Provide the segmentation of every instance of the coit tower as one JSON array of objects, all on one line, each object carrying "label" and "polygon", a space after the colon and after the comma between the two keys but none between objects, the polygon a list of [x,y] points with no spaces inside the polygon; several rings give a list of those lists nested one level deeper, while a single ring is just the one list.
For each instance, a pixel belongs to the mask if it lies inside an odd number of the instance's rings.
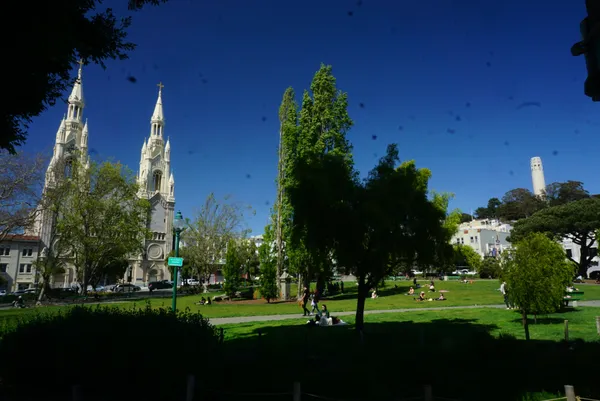
[{"label": "coit tower", "polygon": [[534,195],[539,196],[543,195],[546,186],[545,181],[541,157],[532,157],[530,163],[531,167],[531,171]]}]

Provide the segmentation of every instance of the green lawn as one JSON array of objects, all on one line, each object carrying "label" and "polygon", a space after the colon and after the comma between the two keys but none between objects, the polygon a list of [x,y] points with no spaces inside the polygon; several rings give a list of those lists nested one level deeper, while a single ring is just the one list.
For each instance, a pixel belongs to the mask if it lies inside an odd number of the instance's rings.
[{"label": "green lawn", "polygon": [[[376,299],[367,299],[365,310],[386,310],[393,309],[462,306],[471,305],[487,305],[503,303],[503,298],[498,290],[500,283],[496,280],[482,280],[469,284],[463,284],[455,281],[441,282],[436,282],[436,290],[448,290],[445,294],[447,300],[442,303],[436,302],[427,302],[419,303],[415,302],[412,296],[405,295],[411,283],[405,281],[387,282],[386,287],[379,290],[380,297]],[[296,302],[289,302],[269,304],[264,301],[249,304],[231,303],[214,303],[210,306],[203,306],[195,305],[202,296],[181,297],[178,301],[178,309],[189,308],[193,311],[199,310],[208,318],[289,314],[301,314],[302,310]],[[337,296],[329,300],[323,300],[331,311],[354,311],[356,307],[356,286],[352,283],[345,283],[346,294]],[[584,300],[600,300],[600,286],[586,285],[579,289],[585,290]],[[171,303],[169,299],[151,300],[152,305],[169,307]],[[427,283],[423,279],[421,283]],[[393,288],[397,285],[398,289]]]},{"label": "green lawn", "polygon": [[[511,335],[518,339],[525,339],[520,313],[516,311],[489,308],[487,309],[465,309],[453,310],[374,314],[365,316],[365,320],[368,330],[372,329],[376,331],[378,324],[390,323],[413,324],[434,323],[438,321],[454,322],[458,323],[467,321],[472,325],[477,325],[488,328],[488,332],[495,337],[502,335]],[[564,320],[569,320],[569,340],[596,341],[600,340],[596,327],[595,318],[600,315],[600,307],[581,307],[576,309],[539,317],[536,324],[530,316],[530,335],[533,340],[543,340],[560,341],[564,339]],[[307,321],[296,319],[288,320],[218,325],[223,328],[226,340],[232,340],[240,338],[258,336],[259,331],[264,332],[269,328],[289,326],[297,326],[300,332]],[[353,329],[354,316],[343,316],[342,320],[349,324],[346,328],[338,327],[343,330]],[[293,337],[283,336],[277,336],[276,341],[294,342]],[[336,327],[319,328],[325,330],[338,330]],[[451,333],[439,333],[442,337]]]},{"label": "green lawn", "polygon": [[[367,299],[365,310],[382,310],[412,308],[445,307],[458,306],[502,304],[502,297],[498,291],[499,285],[498,280],[480,280],[470,284],[463,284],[455,281],[443,282],[436,282],[438,290],[446,290],[447,301],[441,302],[415,302],[412,296],[405,295],[411,283],[406,281],[388,282],[385,288],[379,290],[379,299]],[[302,314],[301,309],[296,302],[279,302],[270,304],[261,300],[248,303],[242,302],[215,302],[209,306],[195,305],[203,295],[179,296],[178,301],[178,309],[183,310],[188,308],[192,311],[198,311],[209,318],[273,315],[282,314]],[[354,311],[356,307],[356,286],[352,283],[345,283],[345,294],[323,301],[333,313],[343,311]],[[51,306],[40,308],[30,308],[18,310],[12,309],[0,310],[0,322],[5,319],[13,319],[22,314],[28,314],[40,310],[52,312],[62,308]],[[579,288],[585,291],[584,300],[600,300],[600,285],[586,285]],[[163,307],[170,308],[171,304],[170,298],[155,298],[148,301],[154,307]],[[147,300],[138,300],[109,304],[113,306],[123,307],[142,306]],[[440,296],[437,292],[431,296]],[[209,293],[213,296],[219,293]],[[421,283],[426,284],[423,279]]]}]

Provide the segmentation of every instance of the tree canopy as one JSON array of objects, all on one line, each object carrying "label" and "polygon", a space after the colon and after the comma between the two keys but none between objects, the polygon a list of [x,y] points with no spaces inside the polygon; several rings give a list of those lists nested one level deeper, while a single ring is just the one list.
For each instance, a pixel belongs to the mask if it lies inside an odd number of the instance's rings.
[{"label": "tree canopy", "polygon": [[133,254],[142,252],[142,241],[148,237],[147,221],[150,211],[150,205],[148,200],[138,198],[137,193],[138,188],[135,175],[121,165],[108,163],[85,165],[80,163],[77,158],[72,158],[72,175],[59,181],[54,190],[65,194],[56,225],[62,257],[70,259],[74,265],[80,285],[85,293],[89,284],[95,285],[106,272],[106,269],[126,259]]},{"label": "tree canopy", "polygon": [[[16,96],[2,108],[0,131],[0,149],[5,149],[12,153],[16,153],[16,147],[23,145],[27,137],[27,129],[33,118],[39,115],[49,107],[54,105],[72,82],[71,70],[79,59],[104,65],[104,60],[115,59],[126,59],[131,51],[135,49],[135,44],[127,41],[127,30],[131,23],[131,16],[120,18],[109,8],[100,11],[101,0],[68,0],[57,2],[41,2],[35,4],[35,13],[31,9],[31,4],[24,2],[11,3],[10,14],[14,16],[27,16],[27,23],[3,24],[4,37],[12,37],[5,43],[4,52],[13,62],[5,63],[5,76],[11,77],[4,83],[6,93],[27,94],[22,96]],[[129,11],[141,10],[146,4],[157,5],[168,0],[128,0]]]},{"label": "tree canopy", "polygon": [[341,267],[357,277],[358,291],[356,326],[361,331],[364,323],[364,303],[369,289],[375,287],[389,273],[392,266],[399,263],[430,264],[435,258],[437,243],[447,240],[443,226],[446,216],[442,210],[428,199],[427,185],[429,176],[418,170],[413,162],[404,163],[398,167],[399,160],[397,145],[389,145],[386,154],[363,181],[358,180],[352,166],[343,155],[328,153],[318,158],[306,158],[299,163],[295,172],[297,185],[290,193],[294,211],[294,227],[301,227],[306,232],[307,246],[316,248],[321,252],[331,252]]},{"label": "tree canopy", "polygon": [[571,283],[574,269],[565,259],[564,252],[561,246],[551,239],[541,233],[531,233],[517,241],[514,249],[503,254],[503,269],[502,276],[508,286],[508,292],[512,302],[521,310],[527,339],[529,339],[529,332],[527,324],[527,314],[537,314],[554,313],[561,305],[567,285]]},{"label": "tree canopy", "polygon": [[43,206],[40,202],[44,181],[44,172],[46,159],[40,155],[33,155],[21,152],[13,155],[4,150],[0,150],[0,242],[9,234],[19,233],[32,226]]},{"label": "tree canopy", "polygon": [[245,226],[244,212],[253,212],[251,208],[238,202],[233,201],[231,197],[227,195],[221,202],[211,193],[192,219],[186,218],[186,230],[181,234],[186,246],[182,249],[193,273],[207,282],[211,274],[216,270],[215,266],[224,258],[229,241],[243,238],[248,231]]},{"label": "tree canopy", "polygon": [[585,276],[590,263],[595,255],[591,250],[592,246],[597,238],[596,233],[600,228],[600,198],[589,197],[567,203],[548,207],[534,214],[528,218],[516,222],[510,235],[510,241],[517,243],[530,234],[536,232],[543,233],[558,241],[568,238],[580,247],[581,258],[578,260],[569,255],[569,259],[577,266],[578,273]]},{"label": "tree canopy", "polygon": [[554,182],[546,186],[544,193],[540,196],[536,196],[527,189],[519,188],[508,191],[501,199],[495,198],[490,198],[486,207],[480,207],[475,210],[475,216],[479,219],[499,219],[506,222],[516,221],[530,216],[536,212],[547,207],[556,206],[591,197],[589,193],[584,187],[584,183],[577,181],[570,180],[565,182]]}]

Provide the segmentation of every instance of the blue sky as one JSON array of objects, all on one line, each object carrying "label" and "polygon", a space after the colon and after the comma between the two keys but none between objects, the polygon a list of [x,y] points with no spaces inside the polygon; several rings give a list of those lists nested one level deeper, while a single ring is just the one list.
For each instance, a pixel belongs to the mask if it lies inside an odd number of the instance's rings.
[{"label": "blue sky", "polygon": [[[255,234],[262,233],[275,197],[278,133],[277,111],[285,88],[293,86],[299,98],[321,63],[332,64],[339,88],[349,93],[349,112],[355,123],[348,137],[354,145],[356,167],[365,175],[390,143],[398,143],[402,160],[415,159],[418,166],[432,169],[431,189],[456,193],[452,206],[468,212],[513,188],[531,188],[529,158],[541,155],[547,181],[581,180],[592,193],[600,193],[599,158],[600,106],[582,95],[586,72],[583,59],[570,56],[570,46],[579,40],[579,23],[585,15],[584,1],[515,1],[435,0],[428,2],[389,0],[354,0],[252,1],[236,0],[204,1],[172,0],[167,4],[135,13],[129,39],[139,45],[128,60],[108,63],[106,71],[92,64],[84,69],[85,116],[89,119],[89,145],[97,159],[113,158],[137,171],[142,143],[150,131],[150,119],[156,99],[158,81],[164,82],[163,97],[166,121],[165,133],[171,139],[177,208],[190,218],[211,191],[220,197],[228,194],[254,207],[257,214],[246,221]],[[27,148],[50,152],[62,114],[67,107],[59,103],[32,123]],[[126,2],[113,0],[105,3],[121,13]]]}]

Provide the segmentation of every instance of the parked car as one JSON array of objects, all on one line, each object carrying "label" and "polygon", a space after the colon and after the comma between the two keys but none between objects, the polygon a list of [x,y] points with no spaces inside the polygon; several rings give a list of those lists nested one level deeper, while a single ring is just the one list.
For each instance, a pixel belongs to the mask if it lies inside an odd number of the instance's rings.
[{"label": "parked car", "polygon": [[187,285],[194,286],[196,285],[200,285],[200,281],[196,279],[188,279],[187,281]]},{"label": "parked car", "polygon": [[155,290],[172,288],[172,283],[167,280],[164,280],[160,281],[151,282],[148,284],[148,288],[150,292],[154,291]]},{"label": "parked car", "polygon": [[115,292],[122,292],[127,293],[140,291],[141,287],[131,284],[128,283],[124,284],[119,284],[114,287],[112,291]]},{"label": "parked car", "polygon": [[7,294],[6,290],[0,290],[0,296],[5,296]]}]

